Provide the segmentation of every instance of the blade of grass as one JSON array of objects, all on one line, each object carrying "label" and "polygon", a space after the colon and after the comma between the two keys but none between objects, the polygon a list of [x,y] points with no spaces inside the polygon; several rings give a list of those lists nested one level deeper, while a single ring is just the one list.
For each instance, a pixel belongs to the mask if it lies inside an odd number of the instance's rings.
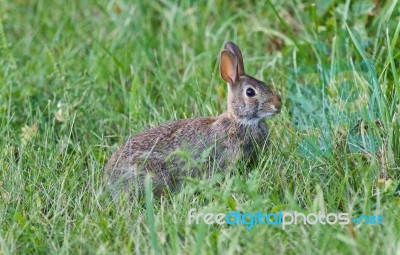
[{"label": "blade of grass", "polygon": [[274,5],[274,4],[271,3],[271,1],[267,1],[267,4],[270,6],[274,13],[277,17],[284,28],[284,29],[289,35],[289,36],[302,56],[306,58],[307,58],[307,54],[305,54],[304,50],[303,50],[298,41],[294,35],[292,31],[289,27],[283,20],[276,9]]},{"label": "blade of grass", "polygon": [[386,123],[388,122],[387,109],[387,103],[385,99],[381,89],[379,85],[379,82],[375,74],[375,70],[370,61],[367,57],[365,53],[357,39],[345,20],[344,21],[345,25],[353,43],[365,63],[369,73],[371,75],[373,87],[371,104],[370,108],[368,112],[370,116],[369,117],[373,120],[377,118],[377,117],[374,111],[374,105],[376,102],[378,106],[379,116],[380,118],[384,118],[384,122]]},{"label": "blade of grass", "polygon": [[160,250],[158,246],[157,239],[157,234],[155,226],[155,220],[153,208],[153,198],[152,185],[152,181],[150,175],[147,175],[145,181],[145,192],[146,204],[147,220],[150,233],[151,242],[151,246],[153,250],[154,254],[158,255],[160,254]]}]

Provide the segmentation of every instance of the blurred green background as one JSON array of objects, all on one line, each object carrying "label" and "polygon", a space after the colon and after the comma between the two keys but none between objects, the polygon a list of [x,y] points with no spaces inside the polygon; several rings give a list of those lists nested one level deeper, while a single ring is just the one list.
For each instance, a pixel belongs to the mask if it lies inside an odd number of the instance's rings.
[{"label": "blurred green background", "polygon": [[[393,254],[400,252],[399,181],[400,159],[400,109],[399,60],[400,4],[396,1],[198,1],[46,1],[2,0],[0,4],[0,139],[0,254],[65,254],[72,253],[95,254],[128,253],[205,254],[234,253]],[[235,41],[242,49],[247,73],[268,83],[282,95],[284,106],[281,114],[268,121],[271,131],[271,146],[261,153],[259,163],[253,168],[215,174],[212,179],[190,179],[182,192],[156,200],[134,201],[123,195],[113,203],[104,191],[102,168],[111,153],[129,136],[166,121],[184,118],[218,115],[226,109],[226,86],[219,77],[218,58],[224,42]],[[384,218],[384,225],[313,226],[293,225],[284,230],[269,226],[257,226],[248,232],[244,226],[187,225],[187,213],[191,207],[203,212],[294,210],[305,212],[349,212],[355,216],[381,214]]]}]

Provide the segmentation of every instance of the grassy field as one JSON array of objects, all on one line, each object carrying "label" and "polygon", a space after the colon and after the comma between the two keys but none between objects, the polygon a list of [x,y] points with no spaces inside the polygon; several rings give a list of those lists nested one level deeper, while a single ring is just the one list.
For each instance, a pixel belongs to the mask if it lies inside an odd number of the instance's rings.
[{"label": "grassy field", "polygon": [[[98,1],[2,0],[0,7],[0,254],[236,254],[400,254],[400,65],[400,3],[396,1],[319,1],[315,4],[285,1],[168,1]],[[211,179],[201,178],[189,179],[181,192],[160,198],[133,200],[121,194],[113,203],[104,187],[103,166],[113,151],[131,135],[170,120],[203,116],[216,116],[226,109],[226,85],[219,76],[218,57],[224,43],[229,40],[236,42],[242,48],[247,73],[267,82],[282,95],[284,106],[281,114],[269,120],[271,146],[260,154],[258,163],[251,167],[238,167],[235,171],[215,174]],[[244,225],[188,224],[188,212],[192,207],[199,212],[260,211],[345,212],[354,215],[383,215],[383,225],[292,225],[285,228],[258,224],[248,231]]]}]

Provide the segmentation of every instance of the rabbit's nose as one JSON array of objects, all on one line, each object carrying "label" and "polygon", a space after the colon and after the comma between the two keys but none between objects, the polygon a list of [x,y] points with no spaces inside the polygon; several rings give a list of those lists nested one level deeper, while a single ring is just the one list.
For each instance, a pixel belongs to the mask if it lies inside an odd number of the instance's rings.
[{"label": "rabbit's nose", "polygon": [[272,99],[272,104],[275,106],[277,114],[278,113],[281,111],[282,104],[280,95],[276,94],[275,93],[273,100]]}]

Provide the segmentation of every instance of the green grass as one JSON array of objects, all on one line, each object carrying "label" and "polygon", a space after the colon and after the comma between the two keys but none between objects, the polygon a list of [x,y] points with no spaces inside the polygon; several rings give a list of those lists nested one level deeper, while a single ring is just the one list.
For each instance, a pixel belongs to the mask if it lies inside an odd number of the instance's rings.
[{"label": "green grass", "polygon": [[[399,78],[400,56],[399,24],[400,4],[396,1],[378,1],[378,7],[368,1],[317,1],[316,5],[308,3],[275,1],[270,2],[202,1],[98,1],[92,0],[74,1],[17,0],[0,2],[0,211],[0,254],[129,254],[133,253],[202,254],[270,253],[275,254],[400,254],[400,83]],[[243,51],[247,74],[268,82],[283,96],[284,106],[281,114],[268,121],[271,132],[271,146],[260,154],[258,163],[250,169],[239,168],[232,172],[218,173],[210,179],[190,179],[179,193],[157,199],[149,195],[136,202],[122,195],[113,202],[104,190],[102,169],[109,156],[128,136],[169,120],[193,117],[218,115],[225,109],[226,86],[219,77],[218,57],[223,44],[229,40],[237,42]],[[294,210],[302,212],[347,212],[356,215],[382,214],[385,224],[358,226],[294,225],[286,227],[258,226],[246,231],[245,226],[191,225],[187,224],[188,212],[193,207],[202,212]],[[350,73],[348,83],[341,75],[345,72]]]}]

